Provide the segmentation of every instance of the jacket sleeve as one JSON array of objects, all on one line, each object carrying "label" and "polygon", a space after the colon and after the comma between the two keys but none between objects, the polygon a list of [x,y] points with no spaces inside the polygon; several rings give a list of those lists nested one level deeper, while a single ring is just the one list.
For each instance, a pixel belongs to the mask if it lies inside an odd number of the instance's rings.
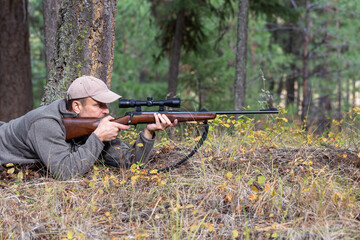
[{"label": "jacket sleeve", "polygon": [[134,144],[130,147],[119,139],[114,140],[110,142],[106,142],[104,149],[101,155],[103,159],[105,164],[111,165],[116,167],[129,168],[132,164],[136,163],[140,163],[144,164],[147,162],[155,141],[154,139],[147,139],[142,132]]},{"label": "jacket sleeve", "polygon": [[32,145],[33,151],[37,153],[40,160],[45,165],[52,176],[59,179],[68,179],[78,175],[82,175],[88,172],[92,167],[100,155],[104,147],[103,143],[93,132],[83,145],[79,146],[76,151],[72,151],[71,144],[65,141],[65,133],[59,123],[53,119],[41,119],[32,124],[29,129],[28,136],[29,145]]}]

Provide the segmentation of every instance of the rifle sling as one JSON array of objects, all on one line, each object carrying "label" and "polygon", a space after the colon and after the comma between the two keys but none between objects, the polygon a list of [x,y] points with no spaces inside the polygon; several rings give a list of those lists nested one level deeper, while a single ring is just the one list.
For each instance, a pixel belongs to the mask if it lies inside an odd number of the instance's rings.
[{"label": "rifle sling", "polygon": [[209,129],[208,121],[206,119],[203,123],[204,129],[204,131],[200,139],[192,151],[180,161],[172,165],[162,169],[157,172],[168,172],[173,169],[178,167],[192,157],[198,150],[203,144],[207,137]]}]

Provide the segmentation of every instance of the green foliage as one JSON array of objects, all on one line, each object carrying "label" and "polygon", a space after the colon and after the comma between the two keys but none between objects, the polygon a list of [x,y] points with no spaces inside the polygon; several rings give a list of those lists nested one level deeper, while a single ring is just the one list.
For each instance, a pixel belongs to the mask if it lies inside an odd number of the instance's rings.
[{"label": "green foliage", "polygon": [[34,106],[36,107],[40,106],[40,102],[44,91],[44,87],[46,80],[45,54],[44,47],[44,23],[43,16],[42,1],[36,0],[29,0],[29,14],[30,40],[31,60],[32,74],[33,90]]},{"label": "green foliage", "polygon": [[[160,31],[157,37],[158,42],[161,48],[161,51],[157,59],[158,60],[166,54],[170,52],[171,45],[174,39],[174,35],[178,13],[183,12],[184,14],[184,25],[182,41],[182,47],[185,54],[191,52],[198,53],[199,47],[206,41],[209,36],[214,36],[206,33],[206,22],[211,21],[217,22],[219,31],[228,24],[224,21],[234,13],[232,4],[230,0],[216,1],[201,0],[197,1],[187,0],[176,0],[171,2],[161,1],[153,2],[152,11],[156,22],[159,27]],[[221,38],[223,34],[217,34]]]},{"label": "green foliage", "polygon": [[266,15],[267,20],[271,21],[271,19],[275,19],[280,18],[290,20],[296,20],[298,16],[298,11],[297,13],[296,9],[290,7],[291,4],[290,1],[282,0],[250,0],[249,3],[250,4],[250,8],[256,16],[262,15]]}]

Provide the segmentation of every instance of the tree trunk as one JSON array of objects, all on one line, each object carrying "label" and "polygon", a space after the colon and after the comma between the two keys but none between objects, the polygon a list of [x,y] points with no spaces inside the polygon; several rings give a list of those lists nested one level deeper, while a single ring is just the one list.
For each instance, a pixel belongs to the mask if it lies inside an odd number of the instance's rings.
[{"label": "tree trunk", "polygon": [[309,49],[310,35],[310,0],[306,0],[306,5],[305,24],[304,35],[303,56],[303,71],[302,75],[303,79],[303,95],[302,110],[301,119],[303,122],[306,120],[307,114],[310,110],[311,91],[311,87],[309,81],[309,73],[308,66],[309,56],[309,52],[308,47]]},{"label": "tree trunk", "polygon": [[175,31],[174,37],[170,54],[171,59],[170,62],[169,78],[168,87],[168,91],[167,98],[172,98],[176,96],[177,88],[178,76],[180,60],[181,52],[182,41],[184,25],[184,10],[180,10],[177,15]]},{"label": "tree trunk", "polygon": [[73,1],[71,0],[62,0],[58,10],[57,27],[55,38],[55,47],[52,52],[49,64],[49,76],[43,99],[43,104],[47,104],[57,99],[65,96],[66,90],[73,80],[82,75],[90,75],[103,80],[110,88],[113,59],[115,33],[116,5],[116,0]]},{"label": "tree trunk", "polygon": [[291,74],[290,75],[286,77],[286,93],[287,91],[286,98],[286,106],[289,107],[289,106],[294,104],[295,100],[295,86],[296,76],[294,75],[298,74],[296,72],[296,68],[295,64],[291,63],[290,66],[291,70]]},{"label": "tree trunk", "polygon": [[8,121],[24,114],[33,108],[33,98],[31,72],[29,36],[28,11],[28,0],[2,0],[0,3],[0,35],[0,93],[0,121]]},{"label": "tree trunk", "polygon": [[246,106],[245,100],[246,88],[246,73],[247,51],[247,34],[248,20],[249,0],[239,0],[238,24],[237,30],[236,63],[236,75],[234,85],[234,110],[240,110]]},{"label": "tree trunk", "polygon": [[[336,111],[336,119],[339,120],[342,118],[341,110],[342,104],[342,85],[341,72],[341,68],[340,64],[342,63],[338,63],[337,68],[337,88],[338,92],[337,95],[338,101],[338,105]],[[340,43],[338,47],[337,45],[337,57],[339,62],[340,62],[341,56],[341,47]],[[336,27],[339,32],[340,29],[340,23],[339,18],[337,15],[336,22]]]},{"label": "tree trunk", "polygon": [[52,58],[53,60],[53,55],[55,51],[55,39],[57,28],[58,15],[59,11],[60,3],[61,0],[43,0],[44,23],[45,47],[45,51],[46,69],[46,73],[47,81],[49,78],[49,72],[51,68],[50,62]]},{"label": "tree trunk", "polygon": [[[289,107],[289,106],[294,104],[295,100],[295,84],[297,76],[296,67],[295,63],[290,63],[291,74],[287,76],[286,81],[286,93],[287,91],[286,99],[286,106]],[[295,33],[294,29],[296,25],[292,20],[289,24],[290,29],[288,32],[288,40],[289,38],[288,46],[288,50],[287,52],[294,54],[294,37]]]}]

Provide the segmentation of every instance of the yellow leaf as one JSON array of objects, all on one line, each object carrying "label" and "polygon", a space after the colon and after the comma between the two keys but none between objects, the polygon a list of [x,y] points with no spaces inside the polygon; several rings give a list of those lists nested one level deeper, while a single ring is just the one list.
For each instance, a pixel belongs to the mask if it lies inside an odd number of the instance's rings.
[{"label": "yellow leaf", "polygon": [[151,169],[150,174],[157,174],[158,172],[158,170],[156,169],[152,170]]},{"label": "yellow leaf", "polygon": [[14,173],[15,169],[16,168],[12,168],[8,170],[7,173],[10,174]]},{"label": "yellow leaf", "polygon": [[[13,163],[9,163],[4,166],[8,167],[13,167],[15,165]],[[359,154],[360,154],[360,153],[359,152]]]},{"label": "yellow leaf", "polygon": [[73,234],[70,230],[67,234],[67,239],[73,239]]},{"label": "yellow leaf", "polygon": [[264,184],[266,180],[267,179],[263,176],[258,176],[257,180],[259,184]]},{"label": "yellow leaf", "polygon": [[194,141],[199,141],[201,138],[201,136],[199,136],[195,138]]},{"label": "yellow leaf", "polygon": [[106,217],[110,216],[110,212],[108,210],[106,213],[105,211],[105,216],[108,216]]},{"label": "yellow leaf", "polygon": [[195,215],[197,212],[198,214],[198,211],[200,210],[196,209],[192,212],[192,215]]},{"label": "yellow leaf", "polygon": [[135,184],[137,180],[140,176],[138,175],[134,175],[136,176],[132,176],[131,179],[132,182],[131,183],[133,186]]},{"label": "yellow leaf", "polygon": [[237,230],[233,230],[235,231],[232,231],[233,238],[237,238],[239,235],[238,231]]},{"label": "yellow leaf", "polygon": [[20,171],[18,174],[18,179],[23,179],[23,172]]},{"label": "yellow leaf", "polygon": [[249,196],[249,200],[253,201],[257,199],[257,195],[255,194],[253,194]]},{"label": "yellow leaf", "polygon": [[143,147],[144,146],[143,143],[138,143],[137,146],[139,147]]},{"label": "yellow leaf", "polygon": [[162,186],[166,185],[167,181],[166,179],[161,181],[158,183],[158,186]]},{"label": "yellow leaf", "polygon": [[310,190],[310,187],[308,187],[304,189],[300,192],[304,193]]},{"label": "yellow leaf", "polygon": [[252,191],[256,193],[258,192],[258,188],[255,186],[251,186]]},{"label": "yellow leaf", "polygon": [[233,174],[230,172],[229,171],[226,175],[227,178],[230,179],[232,178]]}]

